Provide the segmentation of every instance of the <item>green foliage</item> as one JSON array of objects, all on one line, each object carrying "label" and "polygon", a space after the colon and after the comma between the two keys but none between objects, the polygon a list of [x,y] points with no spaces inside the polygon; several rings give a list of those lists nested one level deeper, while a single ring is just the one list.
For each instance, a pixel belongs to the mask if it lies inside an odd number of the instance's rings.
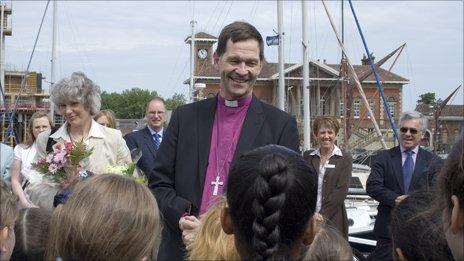
[{"label": "green foliage", "polygon": [[183,94],[175,93],[174,94],[174,95],[166,100],[166,109],[169,110],[173,110],[178,106],[186,104],[187,101],[185,96]]},{"label": "green foliage", "polygon": [[[116,118],[121,119],[140,119],[144,117],[147,104],[152,98],[156,96],[160,97],[156,91],[151,91],[138,88],[134,88],[125,90],[121,93],[113,92],[109,93],[104,90],[101,95],[102,101],[102,105],[101,109],[110,109],[114,111]],[[174,95],[166,100],[166,110],[172,110],[181,105],[185,104],[187,100],[184,94],[174,93]]]},{"label": "green foliage", "polygon": [[102,94],[102,109],[110,109],[114,111],[116,118],[129,119],[138,119],[143,118],[148,101],[150,101],[152,97],[157,96],[159,94],[155,91],[144,90],[139,88],[133,88],[129,90],[125,90],[120,94],[116,92],[108,93],[104,91]]},{"label": "green foliage", "polygon": [[427,92],[427,93],[422,94],[419,96],[419,100],[417,100],[417,105],[425,104],[426,105],[433,106],[437,105],[437,101],[436,98],[435,93],[431,92]]}]

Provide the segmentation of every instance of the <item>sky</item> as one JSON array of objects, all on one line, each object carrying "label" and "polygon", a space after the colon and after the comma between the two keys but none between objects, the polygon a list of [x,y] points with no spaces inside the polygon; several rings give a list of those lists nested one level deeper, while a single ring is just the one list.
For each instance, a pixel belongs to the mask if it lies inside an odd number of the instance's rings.
[{"label": "sky", "polygon": [[[263,36],[274,35],[277,30],[277,1],[251,1],[59,1],[57,11],[58,22],[56,80],[65,77],[76,71],[83,71],[105,91],[118,92],[135,87],[152,90],[167,98],[176,93],[188,94],[188,86],[182,83],[189,75],[189,46],[183,40],[191,34],[190,20],[197,21],[196,32],[202,31],[217,36],[224,26],[236,20],[245,20],[256,26]],[[419,95],[428,92],[435,92],[442,100],[463,82],[464,75],[463,60],[463,1],[354,1],[353,5],[370,51],[379,59],[406,42],[406,47],[391,71],[411,81],[403,90],[403,110],[413,110]],[[47,1],[2,1],[14,9],[10,19],[13,35],[6,38],[6,69],[26,70]],[[307,27],[309,37],[310,59],[325,59],[329,63],[339,63],[341,52],[321,1],[308,1],[309,23]],[[286,63],[302,63],[301,40],[302,36],[301,1],[283,1],[284,57]],[[45,77],[45,87],[49,85],[52,32],[52,2],[50,2],[29,71],[41,72]],[[354,64],[360,64],[364,48],[349,7],[349,3],[345,1],[345,43],[349,59]],[[341,1],[327,1],[327,6],[340,32],[341,22]],[[278,62],[278,46],[265,46],[265,58],[271,62]],[[462,87],[453,100],[452,104],[464,104]],[[388,70],[390,62],[382,67]]]}]

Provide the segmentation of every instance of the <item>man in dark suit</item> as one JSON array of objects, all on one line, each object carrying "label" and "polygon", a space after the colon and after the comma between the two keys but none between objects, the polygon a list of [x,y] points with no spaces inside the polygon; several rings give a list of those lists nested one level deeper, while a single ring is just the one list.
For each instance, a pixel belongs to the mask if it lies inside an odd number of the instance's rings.
[{"label": "man in dark suit", "polygon": [[165,101],[159,97],[153,97],[147,105],[145,117],[148,125],[142,129],[125,135],[124,138],[130,151],[138,147],[142,152],[142,156],[137,163],[137,167],[144,172],[148,176],[153,169],[156,155],[164,135],[163,127],[166,120],[166,114]]},{"label": "man in dark suit", "polygon": [[389,230],[390,220],[390,215],[392,208],[403,200],[412,192],[421,189],[426,189],[426,186],[430,186],[428,180],[433,180],[429,175],[435,175],[439,168],[431,169],[430,163],[442,161],[436,155],[421,148],[419,145],[423,132],[427,126],[427,121],[425,117],[418,112],[405,112],[401,115],[399,123],[400,131],[400,145],[390,149],[379,152],[374,159],[370,175],[367,181],[366,191],[373,198],[379,202],[378,211],[374,228],[374,233],[376,237],[377,243],[376,247],[369,257],[370,260],[392,260],[392,247],[391,238]]},{"label": "man in dark suit", "polygon": [[188,243],[194,238],[195,230],[202,221],[197,217],[204,212],[221,197],[225,186],[230,165],[242,154],[252,149],[268,144],[279,144],[298,151],[299,144],[297,128],[295,119],[283,111],[259,101],[252,93],[253,86],[261,70],[264,59],[264,46],[262,37],[255,27],[245,22],[234,22],[223,29],[219,37],[217,49],[214,55],[214,61],[221,75],[219,94],[215,97],[178,107],[173,113],[151,175],[149,175],[149,186],[155,195],[164,220],[164,227],[158,256],[158,260],[182,260],[185,256],[184,242]]}]

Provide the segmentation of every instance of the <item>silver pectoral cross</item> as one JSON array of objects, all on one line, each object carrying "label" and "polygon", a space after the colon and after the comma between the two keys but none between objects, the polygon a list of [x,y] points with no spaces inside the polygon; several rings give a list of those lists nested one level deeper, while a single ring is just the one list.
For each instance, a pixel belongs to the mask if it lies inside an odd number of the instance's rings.
[{"label": "silver pectoral cross", "polygon": [[213,182],[212,180],[211,185],[214,186],[213,190],[213,194],[214,196],[218,195],[218,192],[219,186],[223,186],[223,182],[220,181],[220,176],[216,176],[215,182],[214,180]]}]

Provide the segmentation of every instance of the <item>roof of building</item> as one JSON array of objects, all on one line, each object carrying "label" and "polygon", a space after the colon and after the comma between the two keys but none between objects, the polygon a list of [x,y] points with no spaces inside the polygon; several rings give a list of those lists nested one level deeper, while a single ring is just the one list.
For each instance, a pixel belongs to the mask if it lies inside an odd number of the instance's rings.
[{"label": "roof of building", "polygon": [[[404,82],[409,80],[398,75],[394,73],[388,71],[381,68],[380,67],[378,71],[380,79],[386,81],[400,81]],[[353,65],[353,67],[357,75],[360,76],[367,72],[371,70],[371,69],[370,65]],[[340,68],[340,64],[326,64],[335,70],[339,71]],[[375,77],[373,73],[367,77],[364,81],[375,81]]]},{"label": "roof of building", "polygon": [[[200,39],[205,40],[209,42],[216,42],[218,38],[214,36],[204,32],[199,32],[195,34],[195,39]],[[184,40],[184,42],[189,43],[190,41],[190,35],[188,35]]]},{"label": "roof of building", "polygon": [[[463,117],[464,115],[464,105],[446,105],[443,109],[441,113],[441,116],[456,116]],[[426,104],[421,104],[417,106],[415,110],[425,115],[429,115],[429,114],[434,112],[434,108]]]}]

